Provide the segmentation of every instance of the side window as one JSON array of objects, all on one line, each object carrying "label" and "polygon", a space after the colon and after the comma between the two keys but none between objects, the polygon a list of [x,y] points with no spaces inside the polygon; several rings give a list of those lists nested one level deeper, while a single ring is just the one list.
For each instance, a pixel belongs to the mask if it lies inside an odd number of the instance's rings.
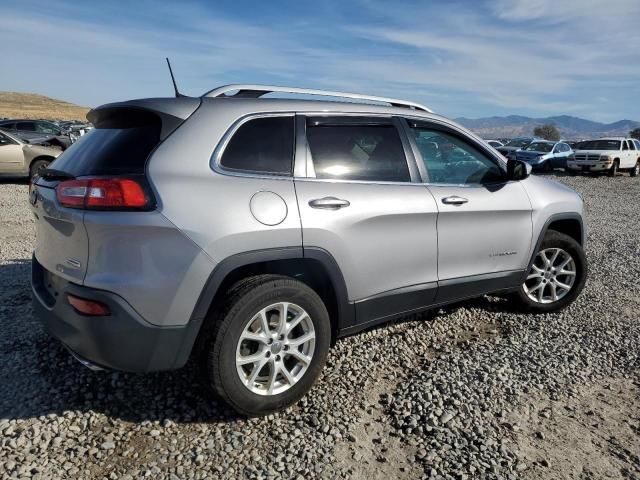
[{"label": "side window", "polygon": [[62,133],[61,132],[52,126],[42,123],[36,123],[35,126],[35,130],[40,133],[50,134],[54,135],[58,135]]},{"label": "side window", "polygon": [[569,145],[565,144],[561,144],[561,148],[562,146],[561,152],[566,152],[570,151],[571,147],[570,149]]},{"label": "side window", "polygon": [[635,150],[635,145],[633,141],[632,140],[628,140],[627,142],[629,146],[629,150]]},{"label": "side window", "polygon": [[17,130],[20,131],[36,131],[35,125],[34,122],[17,122]]},{"label": "side window", "polygon": [[0,133],[0,146],[9,145],[13,144],[14,142],[9,139],[10,138],[4,135],[5,134]]},{"label": "side window", "polygon": [[470,144],[453,135],[437,129],[411,124],[411,129],[425,165],[429,178],[429,183],[440,184],[477,184],[494,183],[504,181],[505,176],[504,171],[495,161]]},{"label": "side window", "polygon": [[637,150],[640,150],[640,140],[634,140],[634,144],[635,144]]},{"label": "side window", "polygon": [[313,162],[316,178],[373,181],[411,182],[410,174],[400,136],[395,126],[391,124],[323,123],[308,117],[306,134]]},{"label": "side window", "polygon": [[624,150],[628,150],[629,148],[626,141],[622,141],[622,148],[623,152]]},{"label": "side window", "polygon": [[15,130],[15,123],[8,123],[0,125],[0,129],[9,130],[9,131],[14,130]]},{"label": "side window", "polygon": [[292,169],[294,146],[294,116],[278,116],[252,119],[241,125],[235,133],[227,145],[220,160],[220,164],[225,168],[240,171],[259,173],[286,175],[291,175]]}]

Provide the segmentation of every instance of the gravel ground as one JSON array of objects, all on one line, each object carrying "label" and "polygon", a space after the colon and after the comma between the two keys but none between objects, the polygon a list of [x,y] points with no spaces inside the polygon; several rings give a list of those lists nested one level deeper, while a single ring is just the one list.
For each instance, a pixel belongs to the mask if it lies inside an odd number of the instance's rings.
[{"label": "gravel ground", "polygon": [[456,478],[640,478],[640,263],[639,181],[624,174],[617,177],[570,177],[557,173],[553,178],[583,193],[587,204],[589,280],[577,303],[557,315],[527,315],[512,310],[506,300],[486,297],[398,322],[341,341],[333,348],[322,378],[304,400],[284,413],[260,419],[244,420],[206,396],[205,390],[190,370],[148,375],[90,372],[70,358],[62,347],[47,337],[30,313],[29,273],[34,227],[27,206],[27,186],[18,182],[0,184],[0,382],[0,478],[172,478]]}]

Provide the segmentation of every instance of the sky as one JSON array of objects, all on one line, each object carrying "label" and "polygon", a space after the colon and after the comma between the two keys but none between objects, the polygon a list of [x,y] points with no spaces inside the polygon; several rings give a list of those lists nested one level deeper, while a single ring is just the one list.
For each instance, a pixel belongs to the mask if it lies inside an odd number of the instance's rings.
[{"label": "sky", "polygon": [[348,91],[413,100],[449,117],[479,117],[515,114],[540,117],[565,114],[606,122],[624,119],[640,120],[640,0],[516,0],[390,1],[376,0],[254,1],[115,1],[107,2],[22,0],[15,2],[0,0],[0,45],[4,46],[0,90],[38,93],[90,107],[125,99],[173,95],[164,57],[170,57],[181,93],[197,96],[217,86],[232,83],[260,83]]}]

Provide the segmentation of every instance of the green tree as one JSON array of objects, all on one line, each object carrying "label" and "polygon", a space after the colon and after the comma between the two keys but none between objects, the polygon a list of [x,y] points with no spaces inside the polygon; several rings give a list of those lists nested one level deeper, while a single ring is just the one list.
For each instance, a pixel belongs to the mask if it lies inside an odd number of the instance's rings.
[{"label": "green tree", "polygon": [[560,141],[560,132],[554,124],[546,124],[539,126],[535,127],[533,134],[538,137],[540,137],[546,140],[556,141]]},{"label": "green tree", "polygon": [[629,135],[631,138],[640,139],[640,128],[635,128],[629,132]]}]

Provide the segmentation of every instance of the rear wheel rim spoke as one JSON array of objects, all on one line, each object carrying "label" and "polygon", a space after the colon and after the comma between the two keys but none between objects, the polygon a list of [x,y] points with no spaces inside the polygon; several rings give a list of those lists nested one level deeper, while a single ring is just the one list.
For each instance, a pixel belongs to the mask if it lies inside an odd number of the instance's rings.
[{"label": "rear wheel rim spoke", "polygon": [[295,385],[307,371],[313,358],[316,336],[313,320],[301,306],[288,302],[278,302],[262,309],[246,321],[236,347],[236,369],[242,383],[253,393],[265,396],[277,395],[284,392]]}]

